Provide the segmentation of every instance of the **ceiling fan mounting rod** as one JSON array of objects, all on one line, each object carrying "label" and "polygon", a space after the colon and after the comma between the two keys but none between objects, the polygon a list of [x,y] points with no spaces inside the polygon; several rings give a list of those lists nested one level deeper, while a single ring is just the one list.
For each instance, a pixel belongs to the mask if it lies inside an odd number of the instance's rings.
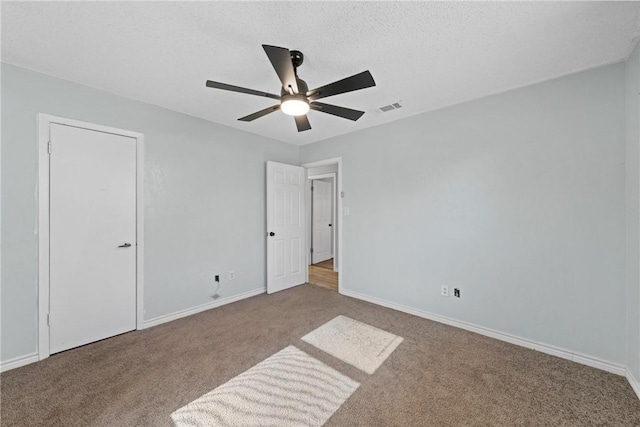
[{"label": "ceiling fan mounting rod", "polygon": [[294,72],[295,72],[297,77],[297,68],[302,65],[303,61],[304,61],[304,57],[303,53],[297,50],[291,50],[290,53],[292,64],[294,68]]}]

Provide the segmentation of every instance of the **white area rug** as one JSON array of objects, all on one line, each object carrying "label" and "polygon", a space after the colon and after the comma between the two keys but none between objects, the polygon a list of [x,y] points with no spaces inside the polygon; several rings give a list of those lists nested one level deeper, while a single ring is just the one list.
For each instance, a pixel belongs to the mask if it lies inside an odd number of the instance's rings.
[{"label": "white area rug", "polygon": [[376,370],[398,346],[402,342],[403,338],[361,322],[342,316],[338,316],[305,336],[301,339],[307,342],[343,361],[356,367],[369,374],[373,374]]},{"label": "white area rug", "polygon": [[354,381],[293,346],[289,346],[201,397],[176,411],[171,416],[177,427],[196,426],[322,426],[328,419],[361,384]]}]

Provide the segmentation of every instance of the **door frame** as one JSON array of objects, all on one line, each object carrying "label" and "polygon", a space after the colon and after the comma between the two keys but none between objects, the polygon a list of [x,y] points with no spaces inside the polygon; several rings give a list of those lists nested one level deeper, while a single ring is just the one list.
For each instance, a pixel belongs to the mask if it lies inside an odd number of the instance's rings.
[{"label": "door frame", "polygon": [[[334,220],[338,225],[337,247],[338,255],[337,259],[338,263],[337,268],[339,272],[338,277],[338,293],[342,293],[344,272],[342,260],[344,251],[343,244],[343,230],[344,226],[343,217],[343,211],[342,162],[342,156],[328,159],[305,163],[300,165],[307,169],[315,167],[338,164],[338,171],[336,181],[337,188],[336,195],[337,204],[336,213]],[[311,182],[308,178],[306,181],[305,194],[306,192],[305,203],[307,212],[306,220],[309,221],[310,203],[310,188]],[[310,248],[307,242],[308,250],[306,251],[307,261],[307,267],[306,280],[308,283],[308,275],[310,255]],[[336,267],[335,264],[336,259],[334,250],[334,271]]]},{"label": "door frame", "polygon": [[144,135],[141,133],[40,113],[37,116],[38,142],[38,185],[37,189],[38,211],[38,342],[37,348],[39,361],[50,356],[49,329],[47,318],[49,313],[50,269],[50,172],[49,152],[50,124],[57,124],[129,137],[136,139],[136,329],[143,329],[144,313],[143,293],[144,285],[144,195],[143,191],[144,177]]},{"label": "door frame", "polygon": [[[335,260],[337,241],[336,230],[340,226],[336,226],[337,204],[337,198],[336,173],[327,173],[325,174],[321,174],[308,176],[307,179],[310,181],[322,179],[331,178],[332,180],[332,222],[334,223],[332,227],[332,253],[334,260],[333,272],[338,272],[338,266]],[[313,240],[313,211],[312,213],[313,203],[310,204],[310,216],[311,238],[309,242],[311,246]],[[313,262],[313,257],[310,253],[310,261]],[[313,198],[313,192],[309,197]]]}]

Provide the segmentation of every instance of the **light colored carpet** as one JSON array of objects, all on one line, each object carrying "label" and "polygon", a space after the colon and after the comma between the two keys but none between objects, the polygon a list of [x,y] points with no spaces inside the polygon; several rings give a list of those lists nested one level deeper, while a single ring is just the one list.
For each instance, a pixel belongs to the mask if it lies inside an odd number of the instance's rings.
[{"label": "light colored carpet", "polygon": [[203,426],[322,426],[359,386],[358,382],[354,381],[295,347],[289,346],[170,415],[177,427]]},{"label": "light colored carpet", "polygon": [[403,340],[403,338],[393,334],[347,317],[340,315],[303,337],[302,340],[369,374],[373,374]]},{"label": "light colored carpet", "polygon": [[[320,287],[303,285],[270,295],[264,294],[213,309],[157,326],[121,335],[54,355],[42,361],[0,373],[0,426],[5,427],[175,427],[170,414],[292,344],[361,384],[339,409],[327,420],[325,427],[489,426],[493,427],[538,426],[640,426],[640,402],[626,378],[577,363],[348,297]],[[298,338],[306,334],[341,314],[403,337],[404,341],[372,376]]]}]

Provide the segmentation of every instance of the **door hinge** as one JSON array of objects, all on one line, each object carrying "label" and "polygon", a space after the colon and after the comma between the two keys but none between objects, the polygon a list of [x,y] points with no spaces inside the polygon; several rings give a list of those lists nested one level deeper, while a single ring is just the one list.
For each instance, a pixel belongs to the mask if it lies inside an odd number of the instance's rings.
[{"label": "door hinge", "polygon": [[50,315],[48,312],[47,317],[47,326],[50,326]]},{"label": "door hinge", "polygon": [[314,191],[314,187],[312,185],[311,190],[312,191]]},{"label": "door hinge", "polygon": [[51,141],[48,141],[47,146],[48,155],[49,154],[51,154],[52,150],[52,145]]},{"label": "door hinge", "polygon": [[311,248],[310,251],[312,254],[314,252],[313,248]]}]

